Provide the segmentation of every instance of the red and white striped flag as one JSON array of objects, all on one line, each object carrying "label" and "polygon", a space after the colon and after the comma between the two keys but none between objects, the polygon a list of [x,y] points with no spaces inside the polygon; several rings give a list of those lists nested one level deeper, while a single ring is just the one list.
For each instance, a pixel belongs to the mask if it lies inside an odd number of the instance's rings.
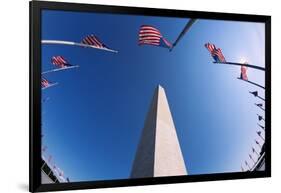
[{"label": "red and white striped flag", "polygon": [[214,62],[219,62],[223,63],[226,62],[226,61],[221,49],[220,48],[216,48],[216,46],[215,45],[210,43],[206,43],[205,46],[210,53],[213,58],[216,61]]},{"label": "red and white striped flag", "polygon": [[47,79],[43,78],[42,77],[41,83],[41,87],[44,88],[49,87],[51,84]]},{"label": "red and white striped flag", "polygon": [[71,66],[73,66],[62,56],[53,56],[51,60],[52,64],[59,68],[65,68]]},{"label": "red and white striped flag", "polygon": [[108,48],[107,46],[98,39],[98,37],[92,34],[90,35],[89,35],[82,39],[82,44],[84,44],[94,46],[100,48]]},{"label": "red and white striped flag", "polygon": [[159,46],[167,48],[172,48],[172,44],[162,36],[161,32],[156,28],[150,25],[143,25],[140,27],[139,34],[139,39],[138,44],[141,45],[148,45]]},{"label": "red and white striped flag", "polygon": [[247,71],[247,67],[245,66],[241,66],[241,70],[240,77],[242,80],[246,80],[247,81],[248,80]]}]

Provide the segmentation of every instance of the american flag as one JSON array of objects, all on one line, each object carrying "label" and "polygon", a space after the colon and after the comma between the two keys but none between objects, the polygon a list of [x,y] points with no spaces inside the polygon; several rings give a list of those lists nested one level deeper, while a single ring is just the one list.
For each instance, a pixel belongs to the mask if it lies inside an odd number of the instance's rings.
[{"label": "american flag", "polygon": [[94,46],[100,48],[107,48],[107,46],[100,41],[97,36],[96,36],[92,34],[87,36],[82,40],[83,45],[84,44]]},{"label": "american flag", "polygon": [[53,56],[51,60],[52,64],[59,68],[65,68],[71,66],[63,56]]},{"label": "american flag", "polygon": [[216,62],[221,62],[223,63],[227,61],[225,59],[220,48],[216,48],[216,46],[215,45],[210,43],[206,43],[205,46],[208,50],[215,61]]},{"label": "american flag", "polygon": [[244,80],[248,80],[247,71],[247,67],[243,66],[241,66],[241,69],[240,78]]},{"label": "american flag", "polygon": [[172,48],[172,44],[162,36],[161,32],[156,28],[150,25],[143,25],[140,27],[139,34],[139,39],[138,44],[141,45],[147,45],[160,46],[168,48]]},{"label": "american flag", "polygon": [[41,87],[44,88],[45,88],[51,85],[50,83],[47,79],[43,78],[42,77],[41,83]]}]

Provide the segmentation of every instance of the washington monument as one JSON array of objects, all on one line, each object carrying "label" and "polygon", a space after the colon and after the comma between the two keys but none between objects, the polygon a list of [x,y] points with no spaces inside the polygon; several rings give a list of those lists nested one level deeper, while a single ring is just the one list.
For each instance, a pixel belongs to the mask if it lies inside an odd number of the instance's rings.
[{"label": "washington monument", "polygon": [[187,175],[187,171],[181,150],[176,131],[171,113],[164,89],[159,85],[158,85],[155,91],[151,104],[149,112],[148,112],[136,153],[131,172],[131,178],[159,177],[162,176],[170,176]]}]

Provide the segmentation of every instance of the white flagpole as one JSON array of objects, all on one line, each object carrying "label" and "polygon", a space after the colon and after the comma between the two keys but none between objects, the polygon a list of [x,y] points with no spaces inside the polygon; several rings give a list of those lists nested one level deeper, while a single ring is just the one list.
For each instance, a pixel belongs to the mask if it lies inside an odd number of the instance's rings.
[{"label": "white flagpole", "polygon": [[42,40],[41,43],[44,44],[57,44],[66,45],[75,46],[86,47],[102,50],[111,52],[116,53],[118,53],[118,51],[106,48],[102,48],[91,45],[80,43],[68,41],[54,40]]},{"label": "white flagpole", "polygon": [[45,74],[49,73],[54,72],[65,70],[80,67],[77,65],[74,66],[66,67],[54,69],[43,72],[42,71],[42,75]]},{"label": "white flagpole", "polygon": [[42,90],[44,90],[53,86],[59,85],[57,84],[59,83],[54,83],[46,87],[42,88]]}]

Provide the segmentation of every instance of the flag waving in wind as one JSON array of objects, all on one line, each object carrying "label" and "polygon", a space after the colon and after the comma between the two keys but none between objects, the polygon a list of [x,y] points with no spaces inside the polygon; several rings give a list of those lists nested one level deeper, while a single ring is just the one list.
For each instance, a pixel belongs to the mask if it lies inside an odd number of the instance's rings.
[{"label": "flag waving in wind", "polygon": [[156,28],[150,25],[143,25],[140,27],[139,34],[139,39],[138,44],[141,45],[150,45],[163,47],[168,48],[172,48],[172,44],[162,36],[161,32]]},{"label": "flag waving in wind", "polygon": [[64,68],[72,66],[63,56],[53,56],[51,60],[52,64],[59,68]]},{"label": "flag waving in wind", "polygon": [[43,78],[42,78],[41,82],[41,86],[42,88],[46,88],[50,86],[51,84],[47,79]]},{"label": "flag waving in wind", "polygon": [[93,46],[99,48],[107,48],[107,46],[98,39],[98,37],[92,34],[90,35],[89,35],[82,39],[82,43],[84,44]]},{"label": "flag waving in wind", "polygon": [[41,89],[43,90],[50,87],[57,85],[59,83],[52,83],[46,79],[42,77],[41,82]]},{"label": "flag waving in wind", "polygon": [[46,74],[54,72],[63,71],[65,70],[80,67],[77,65],[73,65],[68,62],[63,56],[57,55],[59,56],[53,56],[51,59],[51,63],[57,68],[49,70],[42,72],[42,74]]},{"label": "flag waving in wind", "polygon": [[216,48],[216,46],[215,45],[210,43],[206,43],[205,46],[208,50],[215,61],[216,62],[223,63],[227,61],[225,59],[220,48]]},{"label": "flag waving in wind", "polygon": [[248,80],[247,71],[247,67],[243,66],[241,66],[241,69],[240,78],[247,81]]}]

